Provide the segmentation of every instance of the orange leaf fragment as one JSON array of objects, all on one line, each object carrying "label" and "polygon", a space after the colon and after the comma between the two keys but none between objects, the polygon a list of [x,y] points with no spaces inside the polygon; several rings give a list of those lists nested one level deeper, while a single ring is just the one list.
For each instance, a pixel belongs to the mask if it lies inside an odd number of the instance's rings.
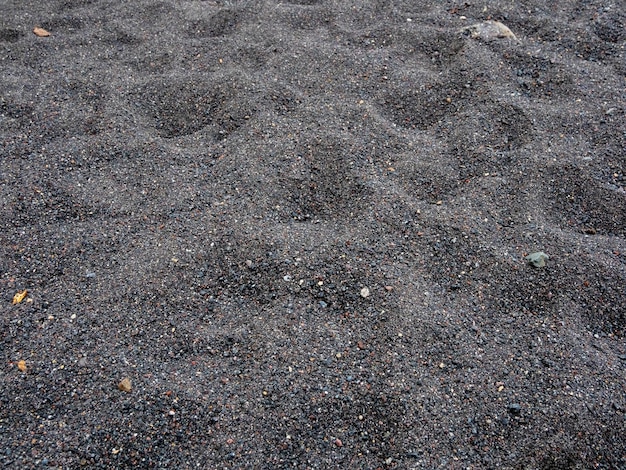
[{"label": "orange leaf fragment", "polygon": [[33,30],[33,32],[36,36],[41,37],[46,37],[50,36],[50,33],[46,30],[40,27],[35,27]]},{"label": "orange leaf fragment", "polygon": [[20,360],[17,365],[19,370],[22,372],[26,372],[27,370],[27,368],[25,360]]},{"label": "orange leaf fragment", "polygon": [[131,391],[132,387],[130,379],[126,378],[125,378],[118,384],[118,388],[120,391],[129,392]]},{"label": "orange leaf fragment", "polygon": [[19,291],[19,292],[15,294],[12,301],[13,305],[21,303],[27,295],[28,293],[27,289],[22,291]]}]

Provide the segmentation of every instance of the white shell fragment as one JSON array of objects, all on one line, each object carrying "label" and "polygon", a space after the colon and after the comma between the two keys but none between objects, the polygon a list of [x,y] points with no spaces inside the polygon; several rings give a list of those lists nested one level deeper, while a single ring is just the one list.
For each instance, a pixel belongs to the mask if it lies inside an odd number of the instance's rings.
[{"label": "white shell fragment", "polygon": [[476,39],[489,40],[507,38],[517,40],[517,38],[513,32],[505,25],[498,21],[487,20],[483,22],[474,24],[466,27],[461,30],[462,33],[468,34],[471,38]]}]

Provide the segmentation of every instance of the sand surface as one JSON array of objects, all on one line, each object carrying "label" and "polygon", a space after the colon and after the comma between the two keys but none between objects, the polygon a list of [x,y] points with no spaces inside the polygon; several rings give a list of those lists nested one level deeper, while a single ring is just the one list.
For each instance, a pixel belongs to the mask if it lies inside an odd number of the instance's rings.
[{"label": "sand surface", "polygon": [[[399,0],[202,1],[4,0],[0,6],[0,461],[7,468],[483,469],[626,469],[626,8],[623,1],[494,1],[478,2]],[[525,256],[546,252],[545,267],[534,267]],[[32,33],[37,26],[50,33],[47,37]],[[127,377],[131,391],[117,387]]]}]

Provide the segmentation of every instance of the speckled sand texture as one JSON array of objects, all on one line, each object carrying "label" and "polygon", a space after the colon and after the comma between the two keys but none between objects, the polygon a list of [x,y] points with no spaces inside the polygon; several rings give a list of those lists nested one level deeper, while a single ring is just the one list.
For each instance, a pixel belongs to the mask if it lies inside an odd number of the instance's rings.
[{"label": "speckled sand texture", "polygon": [[[492,1],[482,2],[399,0],[204,1],[4,0],[0,14],[0,466],[13,469],[495,469],[626,469],[626,103],[625,10],[623,1]],[[534,267],[525,257],[541,251],[550,256]],[[495,33],[489,21],[499,21],[514,35]],[[27,290],[24,300],[12,304],[15,294]]]}]

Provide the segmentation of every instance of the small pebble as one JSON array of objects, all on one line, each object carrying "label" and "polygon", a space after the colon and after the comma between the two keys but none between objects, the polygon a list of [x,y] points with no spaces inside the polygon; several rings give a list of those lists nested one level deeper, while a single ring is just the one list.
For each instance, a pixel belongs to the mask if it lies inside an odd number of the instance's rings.
[{"label": "small pebble", "polygon": [[130,392],[132,388],[132,386],[131,382],[129,378],[124,378],[118,385],[118,390],[126,392]]},{"label": "small pebble", "polygon": [[505,25],[501,22],[488,20],[481,23],[471,25],[462,29],[462,32],[469,33],[470,37],[474,39],[490,40],[506,38],[513,39],[517,39],[513,32]]},{"label": "small pebble", "polygon": [[512,414],[516,414],[514,415],[520,414],[521,410],[521,405],[517,403],[513,403],[508,405],[508,411]]},{"label": "small pebble", "polygon": [[546,266],[546,261],[550,259],[549,255],[541,251],[532,253],[525,257],[528,262],[534,266],[540,268]]},{"label": "small pebble", "polygon": [[371,294],[369,288],[365,287],[363,287],[360,292],[360,295],[364,298],[366,298],[370,296]]},{"label": "small pebble", "polygon": [[50,32],[40,27],[35,27],[33,30],[33,32],[36,36],[41,37],[48,37],[50,36]]},{"label": "small pebble", "polygon": [[342,441],[340,439],[336,439],[335,441],[335,445],[338,447],[342,447],[343,445]]}]

